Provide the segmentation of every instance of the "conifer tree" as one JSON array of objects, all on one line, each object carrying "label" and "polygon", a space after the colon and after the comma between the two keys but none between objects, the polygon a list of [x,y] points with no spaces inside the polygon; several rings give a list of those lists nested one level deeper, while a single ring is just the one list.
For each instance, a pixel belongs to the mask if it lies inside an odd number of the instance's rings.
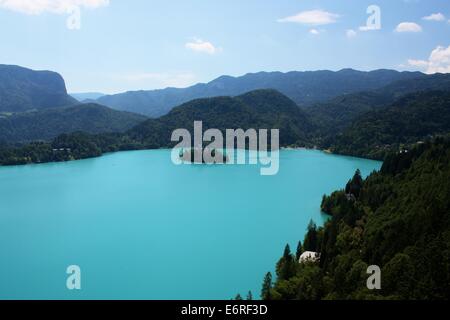
[{"label": "conifer tree", "polygon": [[272,274],[269,272],[268,272],[265,277],[263,283],[261,294],[262,301],[263,300],[271,300],[271,292],[273,283],[272,282]]}]

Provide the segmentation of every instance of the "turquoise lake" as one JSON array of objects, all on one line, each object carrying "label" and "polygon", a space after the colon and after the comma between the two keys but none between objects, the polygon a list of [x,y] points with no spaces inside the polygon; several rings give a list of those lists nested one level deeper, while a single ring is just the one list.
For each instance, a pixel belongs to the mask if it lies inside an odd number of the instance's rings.
[{"label": "turquoise lake", "polygon": [[[326,154],[318,151],[302,150],[286,150],[280,152],[280,172],[274,176],[261,176],[258,165],[186,165],[176,166],[171,162],[169,150],[156,150],[114,153],[98,158],[72,162],[10,167],[0,167],[0,299],[232,299],[238,292],[245,296],[250,289],[255,297],[259,297],[262,280],[267,272],[272,270],[288,242],[294,252],[298,241],[303,239],[308,222],[312,219],[319,225],[327,218],[319,212],[322,195],[344,187],[358,167],[364,175],[380,168],[381,162]],[[82,290],[70,292],[66,287],[66,268],[70,265],[80,265]]]}]

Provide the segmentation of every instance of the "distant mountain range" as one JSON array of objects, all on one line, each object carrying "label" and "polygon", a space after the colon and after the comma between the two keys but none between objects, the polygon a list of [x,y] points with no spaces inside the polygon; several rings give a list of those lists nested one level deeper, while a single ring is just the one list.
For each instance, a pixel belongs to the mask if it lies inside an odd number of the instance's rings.
[{"label": "distant mountain range", "polygon": [[0,116],[0,140],[7,141],[11,143],[38,141],[48,141],[63,133],[70,133],[78,131],[94,134],[112,132],[123,132],[133,127],[147,119],[145,116],[131,113],[114,110],[97,104],[83,104],[69,107],[46,109],[15,114],[10,116]]},{"label": "distant mountain range", "polygon": [[227,128],[280,128],[280,145],[285,146],[303,146],[310,147],[317,146],[338,153],[382,160],[387,153],[436,135],[450,134],[450,74],[436,74],[413,81],[407,80],[396,82],[383,88],[339,97],[326,104],[322,104],[308,108],[300,108],[290,99],[276,90],[256,90],[237,97],[223,97],[196,99],[173,109],[170,113],[157,119],[150,119],[136,126],[126,133],[127,137],[143,148],[166,147],[170,145],[170,133],[177,128],[192,130],[194,120],[203,120],[205,129],[216,128],[223,130]]},{"label": "distant mountain range", "polygon": [[399,80],[417,79],[426,76],[419,72],[401,72],[390,70],[380,70],[365,72],[347,69],[336,72],[328,71],[294,72],[283,73],[279,72],[264,72],[249,74],[239,77],[222,76],[206,84],[198,84],[184,89],[170,88],[161,90],[141,91],[135,91],[112,95],[107,95],[100,98],[96,102],[118,110],[134,112],[156,118],[166,114],[174,107],[194,99],[221,96],[237,96],[253,90],[264,89],[275,89],[287,96],[300,106],[310,106],[319,102],[324,102],[338,96],[364,91],[377,89]]},{"label": "distant mountain range", "polygon": [[64,79],[57,73],[49,71],[35,71],[17,66],[5,65],[0,65],[0,141],[5,141],[11,143],[23,143],[33,141],[48,141],[63,133],[71,133],[77,131],[82,131],[93,134],[112,132],[123,132],[147,119],[145,116],[111,109],[94,103],[81,105],[76,99],[67,94]]},{"label": "distant mountain range", "polygon": [[[168,113],[157,118],[148,119],[144,116],[128,112],[114,110],[96,103],[80,104],[66,93],[64,81],[59,75],[49,72],[37,72],[17,67],[3,66],[2,88],[14,88],[0,91],[0,101],[4,107],[0,113],[0,141],[11,143],[24,143],[32,141],[49,141],[62,134],[68,134],[79,131],[86,134],[59,139],[58,147],[69,141],[72,146],[88,143],[89,147],[81,153],[83,157],[88,156],[93,145],[94,156],[108,151],[169,147],[174,144],[170,140],[172,130],[179,128],[192,129],[194,121],[203,121],[204,129],[251,128],[280,129],[280,145],[318,147],[339,153],[381,159],[390,151],[432,136],[450,133],[448,125],[450,80],[450,74],[438,74],[432,75],[384,70],[363,72],[347,69],[336,72],[329,71],[250,74],[240,78],[221,77],[208,84],[201,84],[185,89],[169,89],[100,97],[97,102],[118,97],[136,108],[157,97],[165,99],[157,101]],[[198,95],[212,95],[221,93],[226,95],[192,99],[173,108],[168,103]],[[275,88],[246,91],[257,86]],[[132,102],[136,93],[141,104]]]},{"label": "distant mountain range", "polygon": [[306,111],[313,121],[320,129],[322,135],[334,135],[339,131],[347,127],[359,116],[371,111],[386,107],[393,103],[398,99],[408,94],[429,90],[438,91],[445,91],[450,90],[450,74],[435,74],[419,77],[419,78],[396,81],[387,85],[387,86],[370,91],[366,91],[340,96],[332,99],[326,102],[317,104],[310,108],[306,109]]},{"label": "distant mountain range", "polygon": [[70,93],[70,96],[74,98],[80,102],[88,101],[92,101],[100,98],[104,96],[105,96],[105,94],[96,92],[89,92],[85,93]]},{"label": "distant mountain range", "polygon": [[59,74],[49,71],[35,71],[17,66],[7,65],[0,65],[0,112],[20,112],[73,105],[78,102],[73,98],[67,94],[65,83],[63,79]]}]

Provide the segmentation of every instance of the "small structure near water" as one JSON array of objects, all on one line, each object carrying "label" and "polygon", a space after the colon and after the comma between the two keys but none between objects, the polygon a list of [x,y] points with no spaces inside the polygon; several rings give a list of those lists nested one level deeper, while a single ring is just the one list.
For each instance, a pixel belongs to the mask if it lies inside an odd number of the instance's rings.
[{"label": "small structure near water", "polygon": [[300,257],[298,262],[301,264],[303,263],[312,262],[318,262],[320,259],[320,253],[309,251],[305,251]]}]

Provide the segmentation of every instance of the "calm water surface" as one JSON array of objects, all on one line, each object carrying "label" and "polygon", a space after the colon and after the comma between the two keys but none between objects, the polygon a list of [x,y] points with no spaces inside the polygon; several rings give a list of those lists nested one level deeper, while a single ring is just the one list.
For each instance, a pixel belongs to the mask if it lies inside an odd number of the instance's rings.
[{"label": "calm water surface", "polygon": [[[298,150],[280,152],[280,173],[275,176],[260,176],[258,166],[235,166],[173,165],[168,150],[115,153],[93,159],[72,162],[12,167],[0,167],[0,299],[230,299],[238,293],[245,295],[250,289],[257,298],[265,272],[272,271],[287,242],[295,250],[297,241],[303,238],[308,222],[312,219],[321,225],[326,218],[319,210],[322,195],[343,187],[358,167],[365,176],[380,166],[380,162],[330,155],[317,151]],[[70,265],[80,265],[82,273],[82,291],[70,291],[66,289],[66,268]]]}]

